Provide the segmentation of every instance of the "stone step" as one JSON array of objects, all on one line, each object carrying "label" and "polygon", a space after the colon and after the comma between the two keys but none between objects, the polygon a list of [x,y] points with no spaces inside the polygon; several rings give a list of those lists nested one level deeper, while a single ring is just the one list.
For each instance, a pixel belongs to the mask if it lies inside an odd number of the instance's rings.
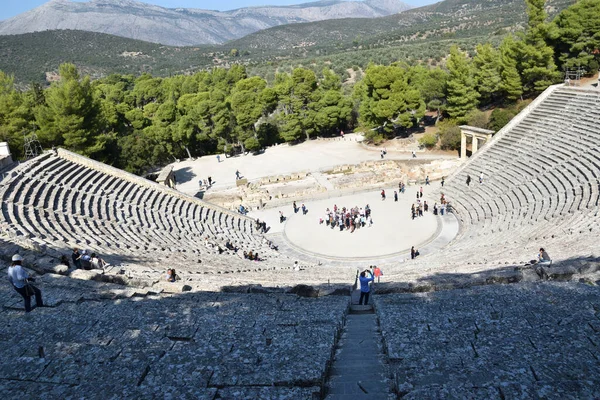
[{"label": "stone step", "polygon": [[374,309],[372,305],[364,305],[352,304],[350,308],[350,314],[374,314]]},{"label": "stone step", "polygon": [[346,320],[346,324],[340,340],[327,385],[327,399],[387,399],[391,397],[390,385],[386,378],[387,372],[384,356],[378,344],[381,340],[381,332],[378,325],[377,318],[373,313],[373,306],[351,306],[356,308],[355,312],[351,311]]}]

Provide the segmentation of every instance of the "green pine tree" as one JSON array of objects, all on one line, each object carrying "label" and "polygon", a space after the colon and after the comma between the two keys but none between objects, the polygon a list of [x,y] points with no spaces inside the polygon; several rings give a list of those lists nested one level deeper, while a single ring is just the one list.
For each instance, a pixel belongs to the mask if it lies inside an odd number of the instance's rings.
[{"label": "green pine tree", "polygon": [[469,112],[477,107],[480,95],[476,89],[476,80],[472,64],[465,54],[460,51],[457,46],[451,46],[450,55],[446,64],[450,74],[447,83],[447,102],[446,111],[450,117],[460,119],[464,118]]},{"label": "green pine tree", "polygon": [[500,47],[500,62],[501,80],[500,87],[505,98],[511,101],[514,101],[520,98],[523,93],[521,78],[517,69],[516,48],[515,50],[516,43],[512,35],[508,35],[503,41]]},{"label": "green pine tree", "polygon": [[544,8],[545,0],[526,0],[528,17],[528,27],[518,47],[519,51],[519,67],[522,79],[524,92],[529,93],[538,93],[544,90],[552,84],[560,81],[561,73],[557,69],[554,59],[554,51],[546,42],[549,38],[549,25],[546,21],[547,16]]},{"label": "green pine tree", "polygon": [[488,43],[483,45],[479,44],[475,47],[477,53],[473,60],[473,64],[475,68],[476,74],[477,87],[478,91],[481,95],[481,101],[484,103],[488,103],[493,102],[500,92],[502,80],[500,69],[501,69],[500,55],[498,51],[493,48],[491,44]]}]

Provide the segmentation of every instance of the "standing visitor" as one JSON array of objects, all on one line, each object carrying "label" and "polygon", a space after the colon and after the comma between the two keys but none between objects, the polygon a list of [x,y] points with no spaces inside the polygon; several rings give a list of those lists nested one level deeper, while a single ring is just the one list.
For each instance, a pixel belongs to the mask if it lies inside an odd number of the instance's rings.
[{"label": "standing visitor", "polygon": [[381,197],[383,201],[384,200],[386,199],[385,190],[382,189],[381,193]]},{"label": "standing visitor", "polygon": [[381,270],[378,266],[372,266],[373,270],[373,276],[377,278],[377,282],[380,283],[380,278],[383,274]]},{"label": "standing visitor", "polygon": [[445,178],[443,177],[442,176],[441,185],[443,187],[445,182]]},{"label": "standing visitor", "polygon": [[394,191],[394,201],[397,202],[398,200],[398,195],[397,191]]},{"label": "standing visitor", "polygon": [[8,270],[8,279],[15,290],[23,297],[24,301],[25,311],[28,312],[32,311],[31,304],[31,296],[35,296],[36,304],[37,307],[43,307],[43,302],[41,292],[37,287],[34,286],[29,282],[35,279],[30,278],[26,271],[22,267],[22,256],[16,253],[12,258],[12,263]]},{"label": "standing visitor", "polygon": [[483,182],[484,177],[484,173],[482,171],[479,177],[479,183],[482,184]]},{"label": "standing visitor", "polygon": [[[368,305],[369,296],[370,292],[370,287],[369,283],[375,280],[370,270],[366,270],[361,272],[359,280],[360,282],[360,292],[361,290],[359,301],[359,305],[362,305],[364,299],[364,305]],[[366,277],[367,272],[371,277]]]},{"label": "standing visitor", "polygon": [[419,254],[419,251],[414,248],[414,246],[412,246],[411,249],[411,259],[415,259]]},{"label": "standing visitor", "polygon": [[466,183],[468,187],[470,185],[471,179],[470,175],[467,175]]}]

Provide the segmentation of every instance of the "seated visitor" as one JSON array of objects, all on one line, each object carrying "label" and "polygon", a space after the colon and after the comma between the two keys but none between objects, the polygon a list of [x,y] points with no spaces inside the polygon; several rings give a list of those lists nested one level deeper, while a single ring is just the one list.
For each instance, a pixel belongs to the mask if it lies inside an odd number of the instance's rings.
[{"label": "seated visitor", "polygon": [[544,248],[540,248],[538,256],[538,263],[543,264],[550,264],[552,261],[550,257]]},{"label": "seated visitor", "polygon": [[70,268],[70,264],[68,258],[68,256],[64,255],[63,254],[60,258],[60,260],[61,264],[66,266]]},{"label": "seated visitor", "polygon": [[78,249],[79,248],[74,248],[72,254],[72,260],[74,264],[74,268],[78,269],[81,268],[82,268],[81,263],[81,255]]},{"label": "seated visitor", "polygon": [[175,269],[169,269],[168,268],[166,277],[167,281],[171,282],[175,282],[175,281],[180,279],[176,273]]},{"label": "seated visitor", "polygon": [[90,262],[92,269],[103,269],[108,266],[110,265],[94,253],[92,253],[91,256]]},{"label": "seated visitor", "polygon": [[91,261],[91,256],[86,252],[88,251],[84,250],[81,253],[81,265],[83,269],[88,270],[92,268]]}]

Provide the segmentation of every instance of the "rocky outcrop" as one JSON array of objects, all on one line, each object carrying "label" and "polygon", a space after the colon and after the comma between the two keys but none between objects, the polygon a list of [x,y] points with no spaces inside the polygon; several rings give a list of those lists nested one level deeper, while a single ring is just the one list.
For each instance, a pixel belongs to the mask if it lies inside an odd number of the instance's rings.
[{"label": "rocky outcrop", "polygon": [[88,2],[74,2],[67,0],[53,0],[39,7],[4,21],[0,22],[0,35],[29,33],[38,31],[63,29],[80,30],[104,33],[168,45],[177,45],[216,44],[239,38],[257,31],[275,26],[293,23],[345,18],[371,18],[394,14],[410,8],[399,0],[377,0],[353,1],[329,0],[282,7],[267,6],[242,8],[224,12],[196,9],[166,8],[129,0],[92,0]]}]

